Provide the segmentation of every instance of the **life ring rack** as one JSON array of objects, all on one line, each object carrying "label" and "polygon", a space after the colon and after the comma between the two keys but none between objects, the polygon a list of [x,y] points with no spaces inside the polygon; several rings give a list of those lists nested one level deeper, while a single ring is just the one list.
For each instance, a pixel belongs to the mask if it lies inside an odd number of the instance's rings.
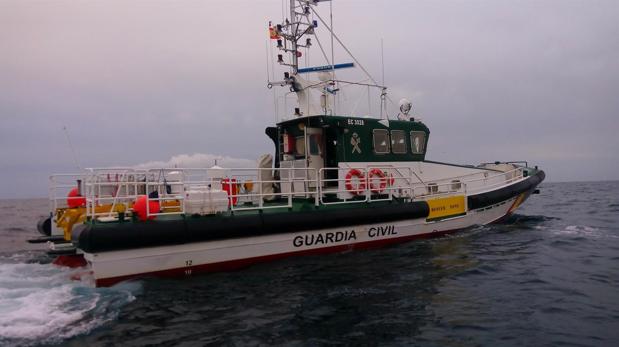
[{"label": "life ring rack", "polygon": [[[345,178],[345,186],[347,191],[353,195],[358,195],[362,193],[366,190],[366,181],[365,176],[361,170],[354,168],[349,170]],[[358,184],[355,186],[353,186],[353,179],[355,176],[358,180]]]}]

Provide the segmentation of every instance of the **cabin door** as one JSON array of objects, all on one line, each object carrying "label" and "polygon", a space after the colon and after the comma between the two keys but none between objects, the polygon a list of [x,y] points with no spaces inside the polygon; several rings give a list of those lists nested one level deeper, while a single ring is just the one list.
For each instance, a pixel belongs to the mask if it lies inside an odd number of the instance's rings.
[{"label": "cabin door", "polygon": [[[313,128],[305,127],[306,149],[306,156],[308,172],[308,178],[311,180],[315,180],[317,174],[320,175],[320,179],[324,179],[324,172],[319,171],[325,166],[325,145],[324,130],[321,128]],[[310,180],[309,187],[312,188],[316,188],[316,183]]]}]

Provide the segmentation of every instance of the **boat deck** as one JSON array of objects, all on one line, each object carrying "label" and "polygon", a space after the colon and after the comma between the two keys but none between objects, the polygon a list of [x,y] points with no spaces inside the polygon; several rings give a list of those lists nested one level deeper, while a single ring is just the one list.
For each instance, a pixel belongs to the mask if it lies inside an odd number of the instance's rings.
[{"label": "boat deck", "polygon": [[[213,215],[245,215],[355,208],[367,205],[377,207],[387,204],[395,204],[452,197],[464,197],[514,184],[535,173],[536,169],[515,165],[509,170],[499,171],[493,168],[455,167],[439,163],[429,163],[417,170],[413,167],[349,167],[315,170],[310,168],[246,169],[183,169],[175,168],[144,170],[123,168],[89,169],[82,174],[51,175],[50,199],[52,212],[62,211],[68,201],[75,198],[67,198],[66,191],[75,187],[75,181],[79,182],[83,204],[75,214],[75,220],[83,219],[92,223],[109,223],[135,219],[134,204],[138,197],[147,195],[146,213],[147,219],[175,220],[200,216],[207,218]],[[197,213],[189,208],[188,191],[197,190],[204,192],[202,203],[215,206],[209,192],[219,192],[218,210],[202,211]],[[323,170],[338,170],[338,178],[326,179]],[[424,170],[440,177],[428,183],[423,176]],[[351,182],[350,175],[345,175],[352,170],[360,172],[356,182]],[[382,173],[380,177],[372,177],[371,172],[378,170]],[[153,201],[158,205],[156,210],[149,209]],[[466,175],[449,175],[462,172],[468,170]],[[268,170],[271,174],[266,176],[262,173]]]}]

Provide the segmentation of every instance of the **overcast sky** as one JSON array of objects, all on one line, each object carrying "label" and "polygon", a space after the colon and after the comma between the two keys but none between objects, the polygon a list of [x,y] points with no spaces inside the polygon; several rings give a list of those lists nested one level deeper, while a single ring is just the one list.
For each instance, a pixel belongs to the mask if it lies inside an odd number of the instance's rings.
[{"label": "overcast sky", "polygon": [[[0,0],[0,198],[46,196],[49,173],[75,171],[75,164],[62,126],[67,128],[81,166],[127,165],[170,161],[172,157],[203,161],[218,156],[251,159],[274,150],[263,129],[275,120],[272,92],[266,89],[266,24],[281,21],[281,1],[48,1]],[[367,1],[337,0],[333,3],[335,31],[374,76],[381,78],[380,41],[384,40],[385,79],[393,101],[405,97],[413,102],[413,113],[420,115],[431,130],[428,159],[469,164],[499,160],[525,160],[546,170],[549,181],[619,180],[619,1],[496,1]],[[321,4],[317,10],[328,15],[329,4]],[[351,60],[337,52],[338,63]]]}]

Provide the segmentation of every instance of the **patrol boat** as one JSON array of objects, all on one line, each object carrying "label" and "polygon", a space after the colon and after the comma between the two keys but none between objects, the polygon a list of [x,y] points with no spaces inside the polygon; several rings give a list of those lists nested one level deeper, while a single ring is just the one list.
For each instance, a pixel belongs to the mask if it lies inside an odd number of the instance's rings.
[{"label": "patrol boat", "polygon": [[[476,165],[457,165],[426,160],[430,130],[422,121],[410,115],[411,103],[404,99],[399,102],[399,114],[393,118],[388,115],[389,98],[386,87],[376,82],[354,56],[350,55],[353,62],[334,64],[333,42],[337,42],[350,54],[317,10],[318,0],[290,0],[290,17],[280,24],[269,26],[271,47],[280,51],[270,64],[284,69],[281,80],[270,79],[267,86],[271,88],[280,86],[290,90],[278,99],[284,118],[264,131],[274,144],[274,155],[261,155],[255,168],[223,168],[216,165],[208,168],[90,168],[76,174],[51,175],[50,180],[50,216],[40,221],[38,227],[43,236],[30,241],[47,243],[56,264],[84,268],[97,286],[109,286],[121,281],[143,276],[191,276],[198,273],[236,269],[252,264],[292,256],[329,253],[374,247],[453,233],[471,226],[492,223],[512,214],[536,189],[545,176],[544,172],[523,162],[495,162]],[[376,98],[378,118],[345,109],[341,96],[350,87],[361,88],[363,104]],[[300,67],[300,59],[313,45],[313,39],[320,47],[326,65]],[[339,77],[354,69],[364,71],[368,77],[361,81],[348,81]],[[330,36],[332,55],[327,55],[317,36],[321,30]],[[288,104],[291,95],[297,100]]]}]

